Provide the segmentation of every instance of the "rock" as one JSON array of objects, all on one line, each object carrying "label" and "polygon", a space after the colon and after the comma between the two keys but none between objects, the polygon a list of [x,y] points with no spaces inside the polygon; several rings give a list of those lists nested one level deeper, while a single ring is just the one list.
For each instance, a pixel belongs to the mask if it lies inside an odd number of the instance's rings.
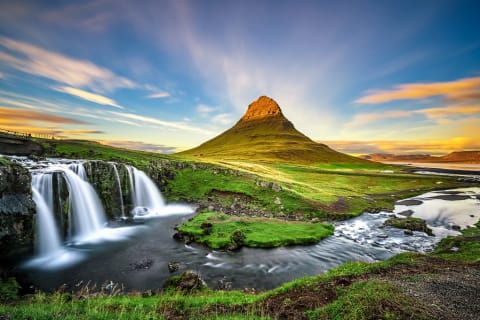
[{"label": "rock", "polygon": [[413,216],[411,215],[415,212],[412,210],[405,210],[407,211],[403,211],[399,213],[397,214],[399,215],[401,215],[407,217]]},{"label": "rock", "polygon": [[10,256],[16,256],[33,251],[34,233],[34,219],[36,212],[36,208],[31,196],[31,178],[28,170],[16,164],[4,164],[0,166],[0,257],[4,258]]},{"label": "rock", "polygon": [[203,234],[206,235],[210,235],[212,233],[212,229],[213,227],[212,223],[202,223],[200,227],[203,231]]},{"label": "rock", "polygon": [[378,234],[377,237],[380,238],[385,239],[389,237],[387,234],[386,234],[380,233],[382,234]]},{"label": "rock", "polygon": [[171,278],[164,284],[164,288],[173,288],[180,291],[193,291],[200,290],[207,287],[205,282],[197,272],[191,270],[187,270],[180,275]]},{"label": "rock", "polygon": [[413,235],[413,231],[409,229],[405,229],[407,230],[404,230],[404,234],[407,235]]},{"label": "rock", "polygon": [[281,199],[279,197],[275,197],[274,202],[274,204],[279,205],[281,205]]},{"label": "rock", "polygon": [[282,191],[282,189],[280,185],[276,183],[272,183],[271,188],[273,191],[278,192]]},{"label": "rock", "polygon": [[171,273],[175,272],[179,270],[179,263],[174,261],[170,261],[168,264],[168,269],[170,273]]},{"label": "rock", "polygon": [[452,225],[452,230],[459,231],[461,230],[461,227],[457,225]]},{"label": "rock", "polygon": [[426,222],[423,220],[419,218],[414,218],[412,217],[402,218],[391,217],[384,222],[384,226],[389,226],[397,228],[410,230],[413,231],[419,231],[427,233],[428,235],[433,236],[433,233],[431,229],[427,227]]},{"label": "rock", "polygon": [[411,199],[406,199],[408,200],[397,201],[396,204],[397,205],[413,206],[422,204],[423,202],[419,200]]},{"label": "rock", "polygon": [[227,279],[225,275],[223,278],[217,281],[217,286],[219,290],[231,290],[232,288],[232,282],[227,281]]},{"label": "rock", "polygon": [[148,257],[147,257],[132,263],[129,265],[133,268],[132,269],[137,271],[150,269],[154,262],[152,258]]},{"label": "rock", "polygon": [[231,240],[231,244],[228,248],[228,250],[236,250],[242,247],[244,243],[245,237],[245,236],[242,230],[237,229],[232,233]]}]

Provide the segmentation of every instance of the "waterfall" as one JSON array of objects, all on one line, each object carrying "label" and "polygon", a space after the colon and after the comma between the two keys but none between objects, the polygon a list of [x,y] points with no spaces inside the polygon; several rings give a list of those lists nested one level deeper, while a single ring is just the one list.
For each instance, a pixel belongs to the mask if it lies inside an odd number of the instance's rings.
[{"label": "waterfall", "polygon": [[83,163],[73,163],[68,165],[68,168],[77,174],[82,180],[87,181],[88,181],[88,177],[84,166]]},{"label": "waterfall", "polygon": [[69,192],[70,218],[73,223],[74,231],[74,238],[85,238],[103,228],[106,222],[105,214],[100,200],[93,187],[86,181],[67,167],[62,166],[58,166],[57,169],[62,171],[67,183],[67,187]]},{"label": "waterfall", "polygon": [[124,218],[125,218],[125,214],[123,198],[122,186],[117,168],[116,164],[114,163],[112,163],[113,168],[116,180],[119,190],[120,203],[121,213],[121,217]]},{"label": "waterfall", "polygon": [[32,178],[32,191],[33,199],[36,205],[37,213],[36,219],[37,237],[37,248],[39,256],[44,256],[58,251],[62,245],[54,217],[53,212],[52,174],[35,174]]},{"label": "waterfall", "polygon": [[165,212],[165,203],[159,190],[153,181],[143,172],[131,166],[127,166],[127,171],[128,169],[132,197],[132,201],[134,206],[134,214],[140,215],[140,213],[145,214],[145,211],[138,210],[138,208],[144,208],[148,209],[149,213],[153,213],[155,215],[159,215]]}]

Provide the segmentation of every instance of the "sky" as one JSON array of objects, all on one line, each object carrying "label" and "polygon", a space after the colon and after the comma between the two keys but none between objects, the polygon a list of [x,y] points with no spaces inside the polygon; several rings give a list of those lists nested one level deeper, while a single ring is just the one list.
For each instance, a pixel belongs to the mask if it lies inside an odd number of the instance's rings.
[{"label": "sky", "polygon": [[271,1],[251,0],[133,1],[111,0],[87,1],[0,1],[0,129],[55,136],[59,138],[89,139],[116,146],[166,153],[173,153],[196,146],[229,128],[241,117],[250,103],[263,94],[275,99],[296,128],[314,140],[325,143],[337,150],[351,154],[382,153],[419,153],[442,154],[457,150],[480,150],[480,1],[416,1]]}]

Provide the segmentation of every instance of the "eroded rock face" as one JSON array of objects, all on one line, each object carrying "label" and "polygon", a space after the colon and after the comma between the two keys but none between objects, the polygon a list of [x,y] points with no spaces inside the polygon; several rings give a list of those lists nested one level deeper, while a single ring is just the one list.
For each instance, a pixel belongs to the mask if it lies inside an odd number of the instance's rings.
[{"label": "eroded rock face", "polygon": [[278,104],[274,100],[270,98],[265,96],[261,96],[255,101],[250,104],[246,112],[241,120],[246,121],[256,120],[270,117],[279,116],[283,116],[282,112]]},{"label": "eroded rock face", "polygon": [[16,164],[0,164],[0,257],[4,258],[18,255],[32,251],[34,239],[34,219],[36,211],[34,203],[31,196],[31,178],[28,170]]}]

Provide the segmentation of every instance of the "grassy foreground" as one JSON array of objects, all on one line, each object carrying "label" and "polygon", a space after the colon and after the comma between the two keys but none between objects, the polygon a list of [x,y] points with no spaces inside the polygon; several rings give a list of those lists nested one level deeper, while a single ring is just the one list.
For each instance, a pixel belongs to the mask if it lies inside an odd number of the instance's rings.
[{"label": "grassy foreground", "polygon": [[192,220],[181,225],[178,229],[183,236],[187,236],[195,242],[204,244],[213,249],[236,249],[242,246],[250,247],[267,248],[292,245],[298,245],[313,244],[326,237],[333,234],[334,227],[331,225],[319,223],[286,222],[278,219],[268,219],[233,217],[223,213],[211,212],[205,212],[195,216]]}]

